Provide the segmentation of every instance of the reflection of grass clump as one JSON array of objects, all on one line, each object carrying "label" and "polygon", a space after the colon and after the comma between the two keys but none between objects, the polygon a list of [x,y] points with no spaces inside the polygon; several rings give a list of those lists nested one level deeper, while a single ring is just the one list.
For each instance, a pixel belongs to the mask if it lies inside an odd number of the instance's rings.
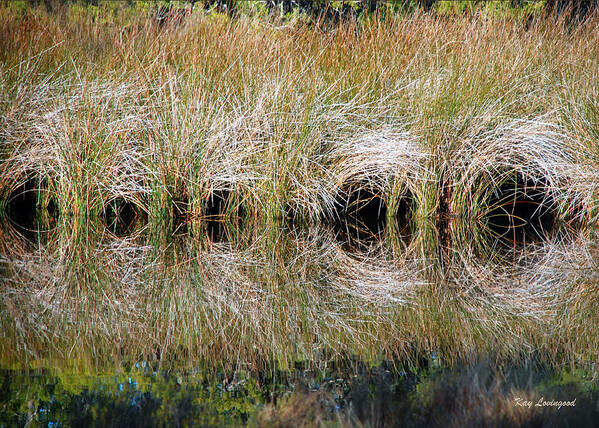
[{"label": "reflection of grass clump", "polygon": [[[409,241],[389,224],[384,235],[363,245],[358,237],[343,237],[333,228],[300,229],[289,232],[248,224],[217,223],[222,230],[207,229],[202,221],[183,234],[175,235],[160,228],[123,237],[73,225],[26,238],[9,226],[3,227],[1,252],[3,288],[0,324],[7,334],[1,343],[2,358],[17,364],[32,359],[61,359],[68,348],[71,358],[84,362],[142,359],[177,365],[200,360],[220,365],[235,364],[256,370],[274,364],[286,369],[298,361],[316,361],[337,356],[357,355],[368,362],[383,357],[417,361],[422,354],[438,353],[447,362],[467,360],[493,352],[499,359],[517,357],[526,349],[536,349],[547,361],[564,362],[591,355],[597,341],[587,318],[592,307],[593,262],[588,242],[581,236],[557,236],[548,242],[537,243],[488,260],[473,252],[449,251],[441,264],[428,234],[410,236]],[[587,332],[567,341],[577,331]]]}]

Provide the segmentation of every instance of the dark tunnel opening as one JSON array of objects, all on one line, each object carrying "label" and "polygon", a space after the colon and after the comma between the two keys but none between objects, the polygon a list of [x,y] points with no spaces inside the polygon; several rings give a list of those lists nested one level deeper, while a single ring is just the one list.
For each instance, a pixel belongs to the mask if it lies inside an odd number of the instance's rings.
[{"label": "dark tunnel opening", "polygon": [[224,221],[214,220],[208,220],[205,224],[205,232],[206,236],[210,242],[215,243],[225,243],[230,242],[229,231]]},{"label": "dark tunnel opening", "polygon": [[224,243],[230,241],[230,236],[231,228],[235,228],[240,227],[245,210],[242,205],[234,206],[233,191],[226,189],[219,190],[214,190],[207,199],[204,209],[204,216],[206,235],[211,242],[216,243]]},{"label": "dark tunnel opening", "polygon": [[39,194],[39,187],[36,179],[29,179],[11,192],[7,200],[7,212],[6,212],[8,219],[21,228],[28,229],[33,229],[35,224]]},{"label": "dark tunnel opening", "polygon": [[140,219],[141,214],[139,208],[132,202],[120,197],[112,199],[105,204],[103,212],[103,218],[106,226],[111,233],[118,237],[122,237],[130,234],[134,231],[137,224]]},{"label": "dark tunnel opening", "polygon": [[368,251],[372,246],[381,241],[387,222],[387,205],[382,196],[382,191],[360,182],[343,187],[336,201],[333,219],[333,226],[337,242],[341,243],[346,250]]},{"label": "dark tunnel opening", "polygon": [[223,220],[231,216],[235,217],[238,219],[243,217],[245,211],[242,205],[234,206],[233,193],[231,190],[223,189],[221,190],[214,190],[210,195],[206,203],[204,210],[204,215],[207,220]]},{"label": "dark tunnel opening", "polygon": [[[387,217],[389,208],[383,196],[383,191],[363,183],[358,183],[342,188],[341,195],[336,199],[333,223],[337,241],[350,248],[361,250],[367,250],[382,239],[387,227]],[[394,225],[404,245],[411,239],[411,222],[413,206],[413,196],[408,190],[399,197],[393,215]]]},{"label": "dark tunnel opening", "polygon": [[526,179],[519,174],[490,191],[487,202],[489,207],[485,215],[486,226],[494,237],[514,243],[522,243],[541,240],[554,229],[556,214],[555,202],[549,194],[547,183],[543,182],[536,182],[530,179]]},{"label": "dark tunnel opening", "polygon": [[345,188],[336,203],[336,218],[353,226],[359,231],[359,235],[364,237],[380,235],[386,226],[387,216],[387,205],[382,196],[382,191],[365,185],[359,184]]},{"label": "dark tunnel opening", "polygon": [[407,238],[411,237],[412,233],[411,228],[411,223],[413,203],[413,195],[409,192],[405,192],[400,198],[398,202],[397,207],[395,214],[396,223],[398,227],[398,231],[402,237]]},{"label": "dark tunnel opening", "polygon": [[225,214],[232,196],[231,191],[227,190],[214,190],[210,195],[208,199],[206,204],[204,213],[207,218],[213,218],[224,217]]}]

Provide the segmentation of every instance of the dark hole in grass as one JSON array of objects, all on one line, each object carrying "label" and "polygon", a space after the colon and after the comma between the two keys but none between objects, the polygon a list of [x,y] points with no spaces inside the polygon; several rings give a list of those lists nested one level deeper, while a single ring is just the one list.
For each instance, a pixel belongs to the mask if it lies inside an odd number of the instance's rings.
[{"label": "dark hole in grass", "polygon": [[137,206],[131,202],[119,197],[111,200],[104,206],[103,217],[106,225],[110,232],[119,237],[125,236],[133,232],[141,214]]},{"label": "dark hole in grass", "polygon": [[399,232],[401,236],[411,236],[410,224],[412,213],[412,209],[413,199],[412,195],[408,192],[400,197],[397,207],[395,216]]},{"label": "dark hole in grass", "polygon": [[302,214],[298,208],[294,206],[286,206],[283,210],[282,216],[284,220],[287,227],[291,230],[296,230],[302,223]]},{"label": "dark hole in grass", "polygon": [[29,179],[10,193],[7,202],[7,216],[13,223],[22,228],[27,229],[33,229],[37,212],[37,205],[39,190],[36,179]]},{"label": "dark hole in grass", "polygon": [[334,220],[334,224],[337,240],[345,243],[351,247],[357,249],[367,249],[374,243],[380,240],[386,226],[387,206],[381,195],[381,191],[366,185],[357,184],[346,188],[336,202],[336,210]]},{"label": "dark hole in grass", "polygon": [[231,196],[231,192],[227,190],[216,190],[211,193],[208,199],[205,209],[205,216],[210,218],[217,217],[222,217],[225,213],[227,206]]},{"label": "dark hole in grass", "polygon": [[241,221],[244,211],[242,205],[236,206],[233,205],[233,191],[226,189],[219,189],[212,192],[208,198],[204,210],[204,217],[207,236],[212,243],[230,242],[229,227],[240,227]]},{"label": "dark hole in grass", "polygon": [[5,217],[9,224],[24,237],[31,242],[40,242],[44,240],[49,231],[53,226],[59,214],[58,207],[54,198],[44,198],[46,190],[46,181],[41,181],[37,178],[30,178],[11,192],[6,200]]},{"label": "dark hole in grass", "polygon": [[56,199],[51,199],[48,204],[47,207],[48,214],[53,218],[55,219],[59,216],[59,211],[58,206],[55,200]]},{"label": "dark hole in grass", "polygon": [[[387,207],[383,199],[376,193],[362,189],[345,200],[349,209],[338,213],[334,223],[337,242],[343,243],[344,249],[349,250],[367,251],[375,244],[381,241],[383,234],[386,230],[386,217]],[[404,245],[408,245],[412,238],[411,221],[413,199],[409,192],[400,197],[395,212],[395,230]],[[343,207],[343,201],[337,205]],[[362,199],[365,195],[366,199]]]},{"label": "dark hole in grass", "polygon": [[214,243],[225,243],[230,241],[228,230],[226,226],[224,221],[212,220],[206,221],[206,234],[209,240]]},{"label": "dark hole in grass", "polygon": [[208,220],[212,220],[223,219],[227,216],[233,216],[238,218],[243,216],[244,211],[242,206],[234,207],[232,202],[233,196],[233,191],[224,189],[222,190],[214,190],[210,195],[206,203],[204,215]]},{"label": "dark hole in grass", "polygon": [[554,227],[556,211],[554,202],[548,194],[548,185],[543,182],[536,182],[530,179],[526,180],[519,173],[517,176],[507,180],[498,187],[490,191],[488,202],[488,210],[485,214],[486,224],[492,235],[512,243],[524,243],[528,241],[539,241],[549,234]]},{"label": "dark hole in grass", "polygon": [[344,218],[366,230],[376,234],[384,228],[386,223],[387,210],[387,206],[381,195],[381,191],[371,188],[370,186],[356,185],[349,188],[343,192],[343,196],[337,200],[337,217]]}]

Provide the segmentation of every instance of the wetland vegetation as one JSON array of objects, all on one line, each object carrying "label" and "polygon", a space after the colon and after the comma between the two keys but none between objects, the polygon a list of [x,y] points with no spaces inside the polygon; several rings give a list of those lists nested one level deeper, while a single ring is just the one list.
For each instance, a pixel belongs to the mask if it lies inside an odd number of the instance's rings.
[{"label": "wetland vegetation", "polygon": [[[376,3],[372,12],[331,3],[330,15],[251,2],[218,2],[205,5],[101,2],[57,4],[9,2],[0,5],[0,427],[40,424],[47,426],[130,425],[387,426],[588,424],[597,419],[599,334],[599,245],[597,238],[599,187],[599,18],[596,11],[547,8],[544,2],[438,2],[429,8],[410,2]],[[535,405],[542,402],[575,400],[575,406]]]}]

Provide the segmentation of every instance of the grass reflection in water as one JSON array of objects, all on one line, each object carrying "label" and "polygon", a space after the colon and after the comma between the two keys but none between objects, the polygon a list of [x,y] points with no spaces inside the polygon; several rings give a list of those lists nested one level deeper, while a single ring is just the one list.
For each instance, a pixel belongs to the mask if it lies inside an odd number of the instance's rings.
[{"label": "grass reflection in water", "polygon": [[[265,422],[285,425],[284,418],[368,423],[384,418],[397,423],[404,410],[419,423],[433,422],[421,406],[440,416],[445,411],[475,419],[500,415],[508,422],[550,418],[549,409],[531,413],[513,405],[515,394],[531,400],[550,390],[561,396],[568,390],[582,401],[596,397],[596,382],[592,381],[597,329],[595,312],[597,275],[596,245],[582,234],[563,231],[544,241],[491,253],[494,243],[480,238],[469,248],[446,249],[441,263],[434,228],[423,223],[406,235],[406,227],[390,223],[366,244],[357,245],[354,226],[261,228],[258,223],[232,228],[223,223],[217,240],[206,223],[191,224],[184,233],[165,233],[166,227],[146,227],[126,236],[116,236],[100,227],[58,228],[26,238],[8,223],[2,226],[1,354],[4,377],[4,418],[25,418],[31,401],[37,420],[44,420],[42,408],[66,418],[92,413],[99,424],[106,418],[174,418],[214,417],[205,423]],[[92,372],[77,388],[63,393],[60,405],[54,393],[34,393],[30,388],[64,389],[65,380]],[[132,372],[146,387],[116,394],[106,392],[126,383]],[[572,385],[565,389],[550,386],[565,376]],[[530,373],[531,379],[515,382],[511,373]],[[159,394],[160,388],[175,388],[179,395]],[[239,394],[230,392],[223,385],[241,385]],[[342,383],[341,390],[314,386]],[[592,414],[592,405],[586,413],[578,407],[577,418]],[[126,411],[121,408],[125,401],[138,403]],[[24,395],[29,400],[10,410]],[[392,382],[377,379],[390,375]]]}]

